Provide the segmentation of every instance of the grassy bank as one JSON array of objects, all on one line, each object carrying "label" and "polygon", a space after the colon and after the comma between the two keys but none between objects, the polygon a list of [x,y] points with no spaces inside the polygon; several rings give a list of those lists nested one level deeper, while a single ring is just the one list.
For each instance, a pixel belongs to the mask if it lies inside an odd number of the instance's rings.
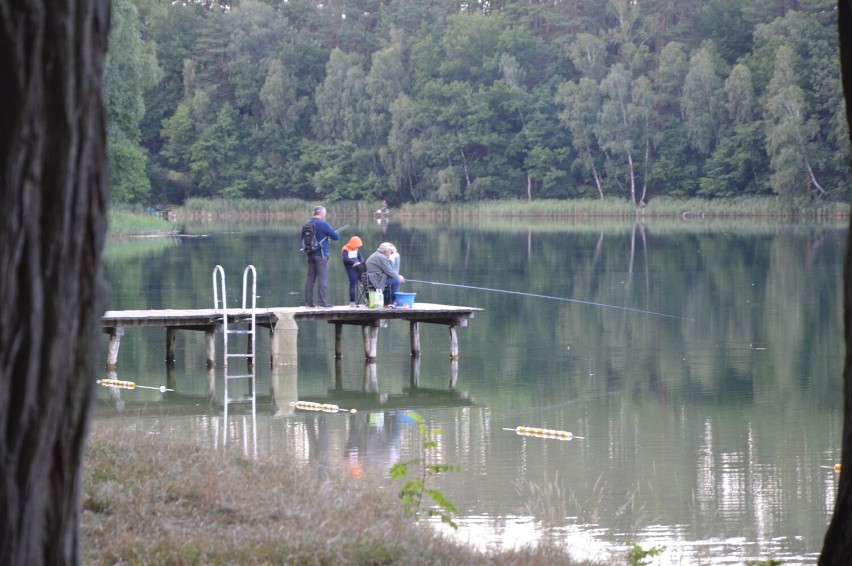
[{"label": "grassy bank", "polygon": [[392,564],[419,565],[512,565],[579,564],[551,545],[513,551],[479,552],[435,534],[427,524],[402,515],[396,493],[399,487],[383,477],[357,481],[345,478],[319,478],[311,468],[301,467],[281,456],[248,461],[239,454],[213,450],[184,439],[163,438],[108,423],[94,422],[84,462],[84,479],[82,537],[82,562],[89,565],[123,564],[140,565],[240,564],[369,565]]},{"label": "grassy bank", "polygon": [[[793,201],[770,197],[746,197],[727,200],[681,199],[662,197],[651,200],[638,212],[628,200],[615,198],[563,200],[514,200],[482,201],[470,203],[443,203],[423,202],[391,207],[391,214],[396,217],[494,218],[633,218],[637,216],[686,219],[707,218],[847,218],[849,213],[849,204],[843,203],[803,200]],[[294,199],[265,201],[209,199],[189,199],[184,205],[174,209],[179,220],[275,218],[306,218],[316,203]],[[323,203],[333,216],[374,216],[380,206],[380,202],[338,201]]]},{"label": "grassy bank", "polygon": [[569,200],[537,200],[488,201],[464,204],[442,205],[434,203],[420,203],[404,206],[398,211],[398,215],[467,217],[474,218],[502,217],[507,218],[634,218],[638,217],[683,219],[690,220],[701,218],[756,218],[763,217],[786,218],[827,218],[848,217],[849,205],[844,203],[822,202],[792,203],[778,198],[754,197],[726,200],[678,199],[660,197],[653,199],[639,211],[627,200],[614,198]]},{"label": "grassy bank", "polygon": [[117,210],[119,211],[110,210],[108,217],[108,237],[123,237],[145,235],[159,235],[172,233],[176,229],[175,225],[165,220],[143,211]]}]

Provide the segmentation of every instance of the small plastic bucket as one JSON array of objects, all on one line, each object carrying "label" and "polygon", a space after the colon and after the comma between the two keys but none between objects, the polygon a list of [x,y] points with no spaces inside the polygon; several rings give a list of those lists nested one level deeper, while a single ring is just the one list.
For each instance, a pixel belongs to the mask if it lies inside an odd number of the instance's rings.
[{"label": "small plastic bucket", "polygon": [[413,307],[415,297],[417,293],[410,293],[396,292],[395,295],[395,299],[398,307],[402,307],[406,306]]}]

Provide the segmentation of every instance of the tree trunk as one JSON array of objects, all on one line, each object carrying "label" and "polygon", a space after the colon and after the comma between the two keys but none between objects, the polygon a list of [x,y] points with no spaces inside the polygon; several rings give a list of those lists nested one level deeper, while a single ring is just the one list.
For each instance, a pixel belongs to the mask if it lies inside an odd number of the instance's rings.
[{"label": "tree trunk", "polygon": [[0,180],[0,441],[0,556],[5,565],[78,564],[81,466],[92,388],[96,380],[99,322],[105,295],[98,275],[106,224],[107,179],[102,77],[109,28],[110,0],[0,0]]},{"label": "tree trunk", "polygon": [[[852,564],[852,229],[848,233],[844,271],[844,300],[843,315],[846,347],[843,376],[844,417],[842,437],[841,471],[833,516],[825,537],[822,551],[818,564],[822,566],[844,566]],[[847,123],[852,134],[852,0],[838,0],[838,22],[842,81],[846,106]]]}]

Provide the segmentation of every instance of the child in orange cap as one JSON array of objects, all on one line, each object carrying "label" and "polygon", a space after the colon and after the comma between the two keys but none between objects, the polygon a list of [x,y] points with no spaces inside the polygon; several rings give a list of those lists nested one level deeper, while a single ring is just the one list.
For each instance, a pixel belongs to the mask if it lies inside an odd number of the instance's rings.
[{"label": "child in orange cap", "polygon": [[356,307],[356,294],[357,283],[361,274],[365,270],[364,259],[360,251],[363,244],[361,239],[357,235],[351,237],[349,241],[341,248],[341,257],[349,279],[349,307]]}]

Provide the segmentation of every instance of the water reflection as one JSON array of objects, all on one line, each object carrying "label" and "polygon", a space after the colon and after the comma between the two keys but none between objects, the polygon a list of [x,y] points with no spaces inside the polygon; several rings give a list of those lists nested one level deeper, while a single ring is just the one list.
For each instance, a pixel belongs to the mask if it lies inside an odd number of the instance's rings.
[{"label": "water reflection", "polygon": [[[359,328],[345,328],[343,339],[357,345],[334,360],[334,333],[323,324],[306,324],[298,330],[297,356],[290,362],[258,366],[258,450],[282,453],[306,466],[363,476],[386,477],[391,463],[419,456],[417,427],[405,421],[405,409],[416,409],[428,426],[444,430],[435,459],[462,467],[462,472],[441,477],[437,486],[461,511],[457,536],[471,544],[517,545],[545,539],[559,540],[583,559],[624,558],[624,540],[666,547],[662,565],[774,559],[790,564],[814,564],[835,498],[841,434],[842,299],[840,286],[845,227],[810,225],[618,222],[577,225],[504,221],[447,225],[423,219],[379,225],[372,220],[357,228],[366,243],[393,240],[405,251],[412,278],[459,283],[471,288],[449,288],[410,283],[419,300],[486,308],[459,336],[459,359],[451,362],[445,327],[424,326],[422,357],[412,358],[406,326],[382,328],[376,363],[364,363]],[[149,261],[117,259],[105,267],[118,308],[190,308],[204,306],[210,266],[224,260],[258,265],[260,304],[295,306],[305,274],[280,256],[298,227],[274,226],[263,232],[216,234],[153,253]],[[132,419],[158,434],[188,434],[215,446],[221,374],[203,369],[203,337],[179,335],[175,367],[164,373],[161,334],[127,332],[118,371],[154,387],[166,382],[176,392],[123,391],[120,414],[108,392],[99,390],[100,418]],[[494,288],[679,315],[679,319],[483,290]],[[566,430],[585,438],[569,442],[517,436],[511,429],[520,425]],[[294,398],[334,403],[358,413],[312,414],[288,406]],[[346,296],[346,279],[332,267],[330,291]]]}]

